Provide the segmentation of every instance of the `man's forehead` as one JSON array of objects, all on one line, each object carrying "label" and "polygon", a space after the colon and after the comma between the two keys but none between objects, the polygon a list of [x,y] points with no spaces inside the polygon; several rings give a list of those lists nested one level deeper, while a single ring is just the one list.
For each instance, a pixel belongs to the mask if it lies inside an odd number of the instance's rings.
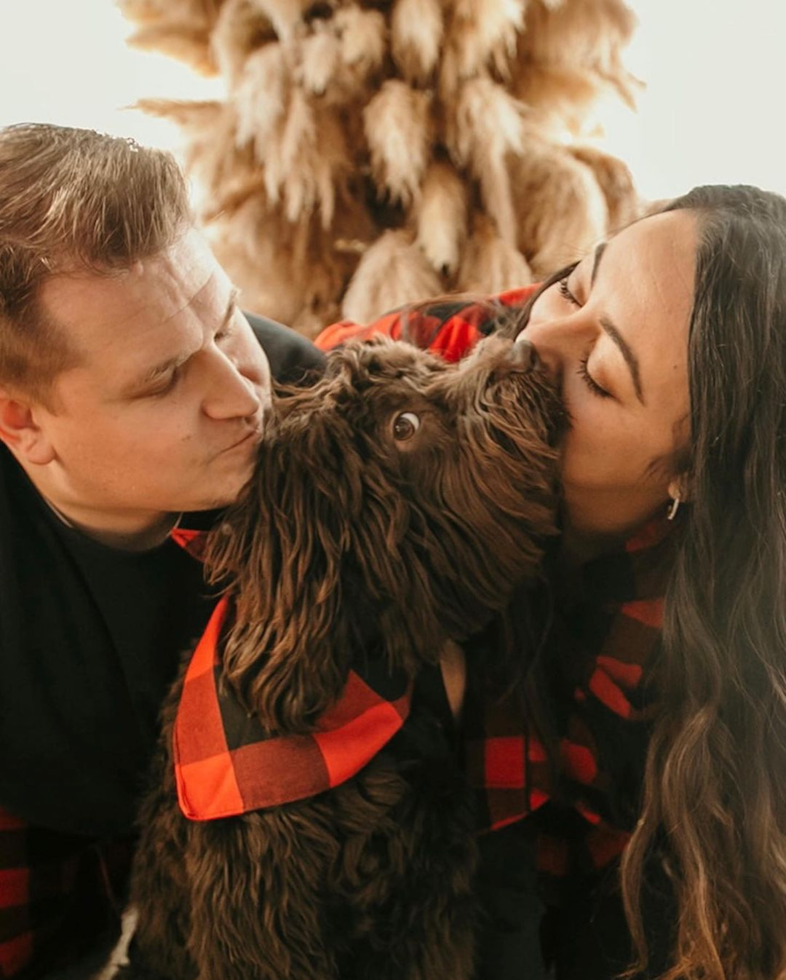
[{"label": "man's forehead", "polygon": [[67,333],[71,342],[86,352],[119,343],[128,334],[151,335],[191,306],[195,312],[222,300],[218,293],[228,291],[229,284],[200,235],[187,235],[164,252],[136,263],[129,268],[104,274],[86,273],[56,276],[42,284],[40,298],[45,312],[51,320]]}]

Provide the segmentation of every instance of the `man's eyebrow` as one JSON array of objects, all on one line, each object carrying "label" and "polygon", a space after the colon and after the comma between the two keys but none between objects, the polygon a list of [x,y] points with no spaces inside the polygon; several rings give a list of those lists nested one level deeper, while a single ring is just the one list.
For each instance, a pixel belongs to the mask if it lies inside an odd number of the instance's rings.
[{"label": "man's eyebrow", "polygon": [[[639,363],[635,354],[613,323],[606,318],[601,317],[600,322],[603,329],[619,349],[630,371],[637,397],[641,404],[644,404]],[[594,284],[602,258],[608,243],[602,241],[595,250],[590,281],[590,290]]]},{"label": "man's eyebrow", "polygon": [[[136,383],[135,387],[144,387],[152,383],[161,377],[180,367],[190,359],[193,353],[184,353],[170,358],[150,368],[143,377]],[[223,331],[234,314],[240,291],[237,287],[233,287],[230,292],[226,309],[217,333]]]}]

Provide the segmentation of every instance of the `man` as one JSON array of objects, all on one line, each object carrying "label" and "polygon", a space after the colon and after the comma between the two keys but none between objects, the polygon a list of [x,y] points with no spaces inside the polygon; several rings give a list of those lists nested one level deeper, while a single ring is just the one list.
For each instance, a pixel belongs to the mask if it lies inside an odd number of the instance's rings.
[{"label": "man", "polygon": [[181,653],[200,632],[213,605],[197,562],[171,539],[175,527],[208,527],[215,511],[233,501],[249,475],[270,400],[271,377],[295,382],[321,367],[322,357],[307,341],[275,323],[242,315],[236,291],[193,226],[184,179],[170,156],[95,132],[25,124],[0,131],[0,740],[0,976],[36,976],[76,955],[105,919],[114,865],[105,843],[131,835],[136,800],[155,741],[158,710]]}]

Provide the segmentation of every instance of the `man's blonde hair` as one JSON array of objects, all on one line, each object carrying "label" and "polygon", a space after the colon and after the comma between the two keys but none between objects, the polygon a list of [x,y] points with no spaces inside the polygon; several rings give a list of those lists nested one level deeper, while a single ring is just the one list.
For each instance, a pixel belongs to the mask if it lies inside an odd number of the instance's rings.
[{"label": "man's blonde hair", "polygon": [[0,384],[43,397],[57,373],[77,362],[77,354],[56,322],[56,310],[46,314],[39,301],[39,287],[48,278],[61,273],[111,275],[168,248],[192,222],[184,178],[171,154],[137,145],[131,140],[90,131],[43,124],[22,124],[0,129]]}]

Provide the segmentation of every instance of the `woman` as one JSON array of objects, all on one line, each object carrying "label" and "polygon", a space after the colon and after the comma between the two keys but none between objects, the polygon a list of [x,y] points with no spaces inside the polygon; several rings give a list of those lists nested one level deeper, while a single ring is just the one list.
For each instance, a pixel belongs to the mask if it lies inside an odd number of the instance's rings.
[{"label": "woman", "polygon": [[[535,290],[508,294],[495,304],[421,306],[387,317],[368,329],[338,325],[321,336],[321,347],[380,330],[433,346],[454,357],[495,325],[528,339],[560,383],[572,424],[564,445],[564,514],[562,539],[549,571],[554,617],[529,679],[531,736],[526,767],[529,818],[492,838],[489,868],[503,869],[534,835],[547,841],[539,859],[543,879],[561,882],[543,893],[550,907],[541,931],[544,951],[560,979],[612,976],[635,960],[631,974],[709,980],[772,980],[786,976],[786,455],[786,200],[750,187],[703,187],[675,200],[660,213],[635,223]],[[500,884],[501,902],[532,916],[532,904],[521,900],[524,875]],[[618,912],[615,830],[625,913]],[[501,953],[489,975],[501,976],[507,959]]]}]

